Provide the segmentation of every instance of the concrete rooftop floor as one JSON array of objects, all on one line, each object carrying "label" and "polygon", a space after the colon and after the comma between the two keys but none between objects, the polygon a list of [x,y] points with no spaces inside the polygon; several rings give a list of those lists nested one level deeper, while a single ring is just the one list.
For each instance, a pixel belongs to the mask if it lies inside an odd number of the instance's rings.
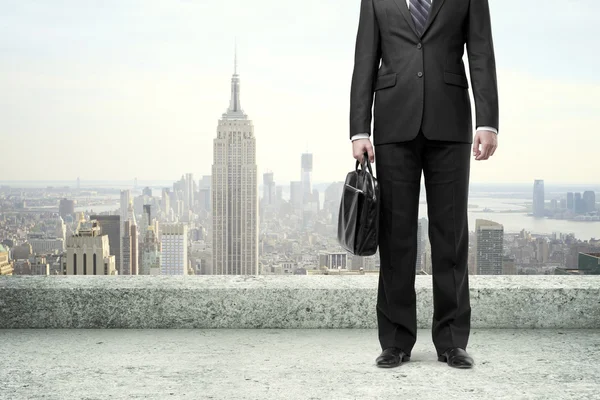
[{"label": "concrete rooftop floor", "polygon": [[348,329],[331,330],[221,329],[210,330],[196,329],[9,329],[0,331],[0,399],[283,399],[287,400],[332,399],[600,399],[600,330],[572,330],[558,329],[472,330],[468,350],[475,360],[475,368],[464,370],[452,368],[437,360],[429,330],[419,330],[417,342],[410,361],[396,368],[384,369],[375,366],[375,359],[380,353],[376,330]]}]

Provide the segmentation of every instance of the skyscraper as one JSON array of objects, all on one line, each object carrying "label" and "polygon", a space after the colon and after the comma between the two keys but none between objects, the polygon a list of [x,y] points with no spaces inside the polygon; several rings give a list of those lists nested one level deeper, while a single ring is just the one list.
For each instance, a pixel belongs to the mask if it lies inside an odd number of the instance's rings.
[{"label": "skyscraper", "polygon": [[216,275],[235,275],[258,274],[258,195],[256,155],[256,143],[253,124],[241,108],[240,97],[240,81],[237,72],[237,51],[234,63],[234,73],[231,80],[231,97],[229,107],[218,122],[217,137],[214,141],[211,191],[213,223],[213,270]]},{"label": "skyscraper", "polygon": [[310,153],[303,153],[301,156],[301,178],[303,194],[304,201],[308,200],[312,200],[311,196],[312,192],[312,181],[313,159],[313,155]]},{"label": "skyscraper", "polygon": [[574,193],[572,192],[567,192],[567,196],[566,207],[568,210],[574,211],[575,207],[574,206]]},{"label": "skyscraper", "polygon": [[123,222],[127,220],[128,213],[128,209],[131,202],[131,196],[130,191],[131,190],[127,189],[125,190],[121,190],[120,195],[120,213],[121,221]]},{"label": "skyscraper", "polygon": [[156,228],[158,223],[153,223],[151,213],[151,205],[143,205],[144,210],[140,232],[142,239],[139,252],[140,261],[139,264],[139,275],[160,275],[161,248],[158,238]]},{"label": "skyscraper", "polygon": [[138,247],[138,240],[137,225],[132,204],[130,204],[128,208],[128,214],[126,219],[123,224],[123,231],[121,251],[122,257],[122,267],[118,274],[122,275],[138,275],[138,262],[139,256]]},{"label": "skyscraper", "polygon": [[179,223],[167,224],[161,225],[160,234],[161,249],[160,270],[161,275],[187,275],[188,267],[188,251],[187,247],[188,239],[188,229],[187,224]]},{"label": "skyscraper", "polygon": [[493,221],[482,219],[477,219],[475,231],[476,235],[475,248],[475,258],[477,275],[502,275],[503,245],[503,225]]},{"label": "skyscraper", "polygon": [[81,222],[75,234],[67,238],[66,253],[66,260],[63,261],[63,273],[66,275],[118,275],[115,266],[115,257],[110,254],[108,235],[102,234],[100,226],[96,220],[92,220],[88,222]]},{"label": "skyscraper", "polygon": [[66,199],[61,199],[59,203],[59,214],[66,222],[68,216],[72,217],[69,219],[72,219],[75,212],[74,209],[74,202],[73,200],[69,200],[65,198]]},{"label": "skyscraper", "polygon": [[164,214],[167,218],[170,214],[171,207],[170,204],[170,189],[168,188],[164,188],[162,189],[161,208]]},{"label": "skyscraper", "polygon": [[263,206],[266,207],[271,206],[275,204],[275,189],[274,176],[273,172],[270,171],[263,174]]},{"label": "skyscraper", "polygon": [[110,255],[115,256],[115,266],[118,270],[120,269],[121,251],[121,219],[119,215],[91,215],[89,220],[96,220],[100,226],[102,235],[108,235],[110,250]]},{"label": "skyscraper", "polygon": [[544,180],[535,180],[533,188],[533,216],[538,217],[544,217]]},{"label": "skyscraper", "polygon": [[123,224],[123,235],[121,239],[121,267],[119,271],[119,275],[131,275],[132,265],[132,248],[133,246],[131,232],[131,221],[125,220]]},{"label": "skyscraper", "polygon": [[595,192],[593,191],[584,191],[583,193],[582,200],[584,205],[585,211],[586,212],[591,212],[595,211],[596,207],[595,206]]},{"label": "skyscraper", "polygon": [[183,178],[184,184],[184,196],[183,200],[184,206],[184,211],[186,212],[193,209],[194,197],[194,188],[193,173],[186,173],[184,180]]},{"label": "skyscraper", "polygon": [[212,179],[210,175],[204,175],[200,181],[199,188],[199,205],[201,210],[210,211],[211,209],[211,183]]},{"label": "skyscraper", "polygon": [[424,243],[423,234],[423,224],[421,220],[418,221],[417,236],[417,245],[416,266],[415,270],[417,274],[418,273],[423,269],[422,266],[422,260]]},{"label": "skyscraper", "polygon": [[128,209],[131,202],[131,194],[129,189],[121,190],[120,195],[120,238],[121,242],[120,251],[120,263],[116,265],[119,274],[123,274],[123,261],[125,257],[123,253],[123,239],[125,235],[130,235],[129,231],[131,227],[128,227],[126,231],[124,225],[128,218]]},{"label": "skyscraper", "polygon": [[579,214],[585,212],[584,210],[584,206],[582,197],[581,192],[575,192],[574,197],[574,212]]}]

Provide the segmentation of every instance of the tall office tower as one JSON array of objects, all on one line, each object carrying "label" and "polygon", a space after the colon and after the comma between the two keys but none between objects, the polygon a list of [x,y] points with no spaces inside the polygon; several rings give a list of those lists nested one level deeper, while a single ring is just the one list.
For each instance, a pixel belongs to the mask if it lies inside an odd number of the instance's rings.
[{"label": "tall office tower", "polygon": [[[121,190],[120,195],[120,209],[119,213],[120,217],[120,238],[121,242],[120,255],[120,264],[117,265],[117,269],[120,275],[124,274],[123,261],[125,257],[123,253],[123,238],[130,235],[130,227],[128,227],[126,231],[124,225],[128,218],[128,210],[131,203],[132,202],[130,190],[126,189],[127,190]],[[128,270],[130,267],[127,267]]]},{"label": "tall office tower", "polygon": [[110,251],[110,254],[115,257],[115,266],[118,270],[120,269],[121,251],[121,219],[119,215],[91,215],[89,220],[96,220],[101,228],[101,233],[104,235],[108,235]]},{"label": "tall office tower", "polygon": [[229,107],[218,122],[217,137],[214,141],[212,176],[212,204],[213,226],[212,232],[213,238],[213,272],[218,275],[258,275],[258,207],[259,203],[256,156],[256,142],[253,123],[242,110],[240,100],[240,81],[237,72],[237,56],[236,56],[231,85],[231,97]]},{"label": "tall office tower", "polygon": [[119,272],[120,275],[138,275],[138,236],[137,225],[132,204],[129,203],[126,220],[122,223],[123,231],[121,253],[122,266]]},{"label": "tall office tower", "polygon": [[102,234],[100,226],[96,220],[91,220],[88,222],[81,222],[76,233],[67,239],[66,261],[63,261],[63,274],[68,275],[117,275],[118,273],[115,267],[115,257],[110,254],[109,241],[108,235]]},{"label": "tall office tower", "polygon": [[168,216],[170,213],[171,206],[170,205],[170,189],[168,188],[164,188],[162,189],[161,208],[164,214]]},{"label": "tall office tower", "polygon": [[475,261],[477,274],[482,275],[502,275],[503,246],[503,238],[504,234],[503,225],[489,220],[477,219],[475,231],[476,235],[475,248]]},{"label": "tall office tower", "polygon": [[131,204],[131,194],[129,189],[125,189],[127,190],[121,190],[120,195],[120,213],[121,221],[123,222],[127,220],[128,214],[129,205]]},{"label": "tall office tower", "polygon": [[535,180],[533,188],[533,216],[538,217],[544,217],[544,180]]},{"label": "tall office tower", "polygon": [[59,214],[53,214],[53,221],[55,225],[55,229],[54,231],[55,237],[59,239],[63,239],[64,242],[66,242],[66,226],[63,219],[61,218]]},{"label": "tall office tower", "polygon": [[180,185],[173,184],[174,187],[172,192],[170,192],[170,205],[173,212],[174,216],[180,217],[183,215],[184,207],[183,199],[184,193],[183,195],[183,190],[180,190],[176,187]]},{"label": "tall office tower", "polygon": [[574,212],[577,213],[582,213],[584,208],[583,206],[583,202],[582,197],[580,192],[576,192],[574,195]]},{"label": "tall office tower", "polygon": [[74,202],[73,200],[69,200],[65,198],[66,199],[61,199],[59,203],[59,214],[60,216],[63,220],[67,220],[67,216],[71,216],[72,219],[75,212],[74,209]]},{"label": "tall office tower", "polygon": [[429,241],[429,236],[428,238],[429,233],[429,229],[428,218],[424,217],[419,218],[419,220],[421,224],[421,237],[424,242],[423,246],[425,247],[427,242]]},{"label": "tall office tower", "polygon": [[199,197],[200,209],[210,212],[211,210],[211,182],[212,178],[211,175],[204,175],[200,181],[199,188]]},{"label": "tall office tower", "polygon": [[140,249],[140,275],[160,275],[160,264],[161,250],[155,226],[152,222],[151,211],[151,205],[144,205],[143,221],[140,231],[142,238]]},{"label": "tall office tower", "polygon": [[134,215],[142,215],[143,213],[143,206],[146,204],[151,204],[152,200],[152,198],[143,194],[138,196],[133,197],[132,202]]},{"label": "tall office tower", "polygon": [[303,153],[301,156],[301,178],[304,202],[308,201],[312,201],[311,195],[312,193],[312,182],[313,158],[313,154],[309,153]]},{"label": "tall office tower", "polygon": [[203,175],[201,179],[200,178],[199,188],[206,188],[211,186],[211,180],[212,182],[211,175]]},{"label": "tall office tower", "polygon": [[142,224],[142,229],[140,230],[144,231],[146,227],[151,225],[152,218],[151,217],[151,205],[147,204],[143,204]]},{"label": "tall office tower", "polygon": [[184,181],[184,211],[193,210],[194,200],[194,182],[192,173],[186,173]]},{"label": "tall office tower", "polygon": [[141,254],[140,275],[159,275],[161,266],[161,245],[158,239],[157,233],[154,225],[147,226],[141,248]]},{"label": "tall office tower", "polygon": [[[421,252],[420,250],[421,258],[421,270],[431,275],[433,273],[432,269],[431,254],[431,243],[429,243],[429,220],[425,217],[420,217],[419,220],[419,224],[421,224]],[[417,229],[418,231],[418,224]]]},{"label": "tall office tower", "polygon": [[574,211],[574,193],[572,192],[567,192],[567,209],[573,211]]},{"label": "tall office tower", "polygon": [[131,221],[125,220],[122,225],[123,231],[123,235],[121,239],[121,267],[119,271],[119,275],[131,275],[132,265],[132,248],[131,225]]},{"label": "tall office tower", "polygon": [[320,195],[318,189],[317,189],[312,188],[312,192],[310,196],[309,194],[310,208],[313,212],[318,213],[320,210]]},{"label": "tall office tower", "polygon": [[188,228],[186,224],[180,223],[168,224],[161,225],[160,239],[161,249],[160,271],[161,275],[187,275],[188,267],[188,251],[187,247],[188,239]]},{"label": "tall office tower", "polygon": [[152,197],[152,189],[149,187],[145,187],[142,192],[143,195],[145,196]]},{"label": "tall office tower", "polygon": [[422,221],[420,220],[418,221],[417,236],[417,248],[416,263],[416,267],[415,269],[417,273],[423,269],[422,266],[422,260],[424,243],[423,236],[423,230]]},{"label": "tall office tower", "polygon": [[535,253],[535,258],[538,263],[546,263],[549,261],[550,253],[550,245],[546,238],[536,238],[533,244],[534,249]]},{"label": "tall office tower", "polygon": [[137,224],[135,216],[131,203],[128,209],[128,220],[131,224],[130,232],[131,240],[131,275],[137,275],[139,272],[139,237]]},{"label": "tall office tower", "polygon": [[185,174],[182,178],[183,185],[182,187],[183,197],[182,195],[183,205],[183,209],[185,213],[190,207],[189,199],[190,193],[188,174]]},{"label": "tall office tower", "polygon": [[301,209],[303,204],[303,189],[301,181],[291,181],[290,184],[290,204],[296,209]]},{"label": "tall office tower", "polygon": [[268,207],[266,206],[271,206],[275,204],[275,189],[274,176],[273,172],[268,172],[263,174],[263,206]]},{"label": "tall office tower", "polygon": [[585,212],[592,212],[596,210],[595,203],[595,192],[593,191],[585,191],[584,190],[582,199],[584,204]]},{"label": "tall office tower", "polygon": [[[186,180],[185,175],[182,175],[180,179],[180,180],[173,182],[173,192],[177,193],[178,192],[184,192],[186,184],[185,181]],[[181,200],[183,200],[183,196],[182,195]]]}]

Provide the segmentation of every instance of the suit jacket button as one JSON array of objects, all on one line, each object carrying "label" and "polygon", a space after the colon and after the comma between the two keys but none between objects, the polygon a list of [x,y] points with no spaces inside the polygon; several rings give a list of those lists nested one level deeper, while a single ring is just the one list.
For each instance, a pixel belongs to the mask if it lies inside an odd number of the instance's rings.
[{"label": "suit jacket button", "polygon": [[417,46],[418,49],[421,49],[422,48],[422,44],[420,43],[418,43]]},{"label": "suit jacket button", "polygon": [[420,70],[417,74],[418,77],[422,77],[423,75],[423,74]]}]

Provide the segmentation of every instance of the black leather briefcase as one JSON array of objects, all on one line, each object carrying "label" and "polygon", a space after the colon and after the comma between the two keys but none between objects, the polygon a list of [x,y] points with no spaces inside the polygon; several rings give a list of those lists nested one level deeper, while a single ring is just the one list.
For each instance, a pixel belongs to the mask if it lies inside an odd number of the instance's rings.
[{"label": "black leather briefcase", "polygon": [[[376,254],[378,243],[379,211],[380,204],[379,195],[379,188],[377,180],[373,175],[367,152],[364,152],[362,164],[356,159],[355,170],[348,173],[343,188],[338,217],[338,241],[343,248],[354,255],[363,256]],[[357,169],[360,163],[361,169]]]}]

